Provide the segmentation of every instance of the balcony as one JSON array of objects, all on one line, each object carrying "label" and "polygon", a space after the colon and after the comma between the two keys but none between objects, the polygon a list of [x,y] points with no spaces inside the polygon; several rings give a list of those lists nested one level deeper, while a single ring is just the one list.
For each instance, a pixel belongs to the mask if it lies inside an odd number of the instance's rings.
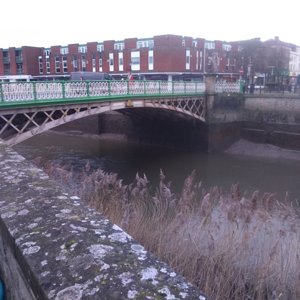
[{"label": "balcony", "polygon": [[17,57],[16,55],[16,63],[22,63],[23,61],[23,56],[22,55],[18,55]]},{"label": "balcony", "polygon": [[10,62],[10,57],[5,56],[4,58],[3,56],[3,63],[5,64],[9,64]]}]

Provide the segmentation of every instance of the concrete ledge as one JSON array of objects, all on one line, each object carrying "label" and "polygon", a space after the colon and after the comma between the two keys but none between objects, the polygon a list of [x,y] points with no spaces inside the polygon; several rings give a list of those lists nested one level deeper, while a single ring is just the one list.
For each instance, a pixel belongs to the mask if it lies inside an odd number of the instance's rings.
[{"label": "concrete ledge", "polygon": [[0,230],[1,234],[0,243],[0,276],[5,280],[7,299],[54,299],[58,300],[69,299],[201,299],[206,299],[196,288],[147,251],[120,228],[112,224],[100,214],[84,205],[79,198],[63,192],[46,174],[9,148],[0,143],[0,191],[1,195],[0,204]]}]

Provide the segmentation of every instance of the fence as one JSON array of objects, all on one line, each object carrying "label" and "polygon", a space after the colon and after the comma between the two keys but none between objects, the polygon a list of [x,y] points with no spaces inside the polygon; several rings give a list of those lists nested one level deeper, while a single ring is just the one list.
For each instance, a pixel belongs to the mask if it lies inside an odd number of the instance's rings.
[{"label": "fence", "polygon": [[158,81],[67,81],[69,82],[60,81],[48,82],[39,82],[5,83],[0,83],[0,102],[6,102],[25,101],[55,99],[73,99],[95,97],[109,97],[129,95],[170,95],[193,94],[205,93],[205,86],[203,82],[180,82]]},{"label": "fence", "polygon": [[241,93],[242,91],[242,86],[241,82],[237,81],[238,82],[216,82],[215,85],[215,92],[218,93]]}]

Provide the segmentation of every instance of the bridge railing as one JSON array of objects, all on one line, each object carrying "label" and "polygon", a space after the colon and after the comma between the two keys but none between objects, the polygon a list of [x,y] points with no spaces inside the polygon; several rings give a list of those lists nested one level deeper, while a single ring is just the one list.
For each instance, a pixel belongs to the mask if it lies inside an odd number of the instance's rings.
[{"label": "bridge railing", "polygon": [[149,95],[171,95],[194,94],[205,93],[205,84],[202,82],[186,82],[164,81],[46,81],[44,82],[28,82],[6,83],[0,83],[0,103],[11,102],[29,101],[38,100],[73,99],[84,98],[90,98],[94,97],[99,98],[104,97],[102,98],[130,95],[130,96]]},{"label": "bridge railing", "polygon": [[218,93],[242,93],[242,83],[239,81],[235,82],[216,82],[215,85],[215,92]]}]

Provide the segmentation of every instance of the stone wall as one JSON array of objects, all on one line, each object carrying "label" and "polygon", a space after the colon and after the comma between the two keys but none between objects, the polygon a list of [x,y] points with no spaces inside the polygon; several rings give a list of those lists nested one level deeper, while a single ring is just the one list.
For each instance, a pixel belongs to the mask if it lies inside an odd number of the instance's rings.
[{"label": "stone wall", "polygon": [[75,195],[71,195],[61,190],[46,174],[9,148],[0,143],[0,191],[1,195],[0,204],[0,275],[6,285],[6,293],[7,299],[17,300],[44,299],[53,299],[57,300],[70,299],[74,300],[87,299],[201,299],[206,299],[197,289],[150,253],[119,227],[111,223],[99,213],[88,207]]},{"label": "stone wall", "polygon": [[208,149],[210,152],[215,151],[221,151],[240,138],[243,138],[254,142],[272,144],[283,148],[300,150],[300,97],[287,94],[273,95],[249,95],[219,94],[214,97],[207,114],[208,138]]},{"label": "stone wall", "polygon": [[287,94],[277,96],[271,95],[252,95],[254,96],[246,95],[245,100],[243,116],[243,120],[242,137],[255,142],[274,144],[281,147],[300,150],[300,97]]},{"label": "stone wall", "polygon": [[213,99],[207,112],[207,117],[206,119],[208,131],[207,133],[208,145],[208,152],[218,152],[223,150],[229,147],[233,143],[239,139],[241,135],[241,129],[243,117],[244,99],[242,95],[232,94],[228,94],[216,94]]}]

